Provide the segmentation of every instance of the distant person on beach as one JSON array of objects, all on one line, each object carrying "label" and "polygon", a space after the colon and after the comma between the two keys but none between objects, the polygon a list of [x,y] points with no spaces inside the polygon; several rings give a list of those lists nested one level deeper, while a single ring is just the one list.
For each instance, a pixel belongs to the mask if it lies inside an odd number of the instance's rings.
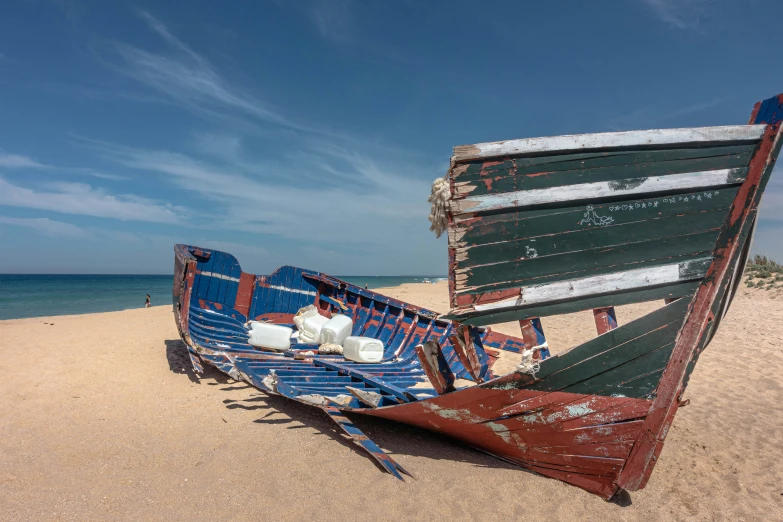
[{"label": "distant person on beach", "polygon": [[146,298],[145,305],[146,308],[149,308],[151,305],[150,300],[151,302],[151,298],[149,294],[146,294]]},{"label": "distant person on beach", "polygon": [[368,289],[368,285],[369,284],[365,283],[365,287],[363,288]]}]

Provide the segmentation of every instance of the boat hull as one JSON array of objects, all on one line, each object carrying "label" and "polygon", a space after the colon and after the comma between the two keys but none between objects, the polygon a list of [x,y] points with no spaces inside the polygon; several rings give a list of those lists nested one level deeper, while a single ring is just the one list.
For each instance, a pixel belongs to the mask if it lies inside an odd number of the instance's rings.
[{"label": "boat hull", "polygon": [[[450,235],[452,312],[446,317],[312,271],[287,266],[266,277],[244,273],[235,258],[222,252],[184,245],[175,246],[174,311],[178,328],[197,372],[207,363],[262,390],[319,407],[388,471],[400,478],[406,471],[362,434],[340,411],[385,418],[437,432],[549,477],[556,478],[608,499],[621,488],[632,491],[644,488],[654,468],[696,362],[715,333],[739,283],[749,251],[761,196],[781,149],[782,94],[756,105],[748,127],[718,132],[680,132],[685,138],[722,136],[741,143],[741,173],[722,173],[721,183],[696,202],[710,207],[649,219],[669,219],[681,227],[683,215],[702,232],[675,235],[666,248],[685,248],[663,263],[646,257],[662,239],[649,230],[642,231],[644,248],[609,247],[614,257],[637,256],[638,265],[613,280],[609,253],[595,258],[594,275],[563,276],[564,257],[551,264],[513,262],[518,244],[499,251],[513,259],[503,270],[482,269],[487,258],[465,256],[452,241],[472,240],[495,246],[491,234],[520,232],[515,213],[511,229],[501,216],[509,198],[473,198],[487,209],[461,221],[472,226]],[[379,338],[387,348],[381,364],[360,365],[339,357],[316,355],[317,346],[275,354],[248,345],[246,323],[249,319],[289,325],[296,310],[311,303],[326,317],[337,312],[352,316],[355,334]],[[537,317],[594,308],[599,337],[506,375],[495,375],[492,367],[500,351],[520,353],[535,347],[536,334],[517,339],[482,327],[499,321],[520,320],[523,334]],[[511,154],[563,143],[607,144],[608,137],[593,138],[570,137],[566,140],[507,142],[457,150],[455,158],[479,154]],[[618,325],[611,305],[665,299],[666,305],[627,324]],[[601,229],[601,205],[617,208],[617,202],[594,202],[581,215],[580,225],[596,226],[603,232],[585,234],[601,248],[618,237]],[[573,211],[534,207],[535,218],[560,215],[549,226],[568,227]],[[699,175],[695,184],[653,198],[677,197],[711,177]],[[537,285],[517,285],[518,280],[549,278]],[[475,381],[473,385],[454,389],[455,378]],[[645,212],[664,213],[657,205],[644,205]],[[559,246],[552,245],[551,256],[563,256]],[[476,210],[458,201],[451,208]],[[516,194],[514,206],[529,195]],[[619,187],[632,191],[643,184]],[[640,138],[624,135],[611,140]],[[650,141],[664,139],[652,133]]]}]

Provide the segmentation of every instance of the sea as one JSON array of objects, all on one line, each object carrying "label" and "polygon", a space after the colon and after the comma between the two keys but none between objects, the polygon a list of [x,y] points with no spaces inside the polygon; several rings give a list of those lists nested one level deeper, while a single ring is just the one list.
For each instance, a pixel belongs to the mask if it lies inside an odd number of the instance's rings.
[{"label": "sea", "polygon": [[[144,307],[146,294],[151,294],[151,305],[170,305],[172,301],[172,275],[4,275],[0,274],[0,320],[115,311]],[[419,283],[427,280],[435,282],[446,278],[442,276],[335,276],[363,288],[365,284],[370,288],[391,287],[406,283]]]}]

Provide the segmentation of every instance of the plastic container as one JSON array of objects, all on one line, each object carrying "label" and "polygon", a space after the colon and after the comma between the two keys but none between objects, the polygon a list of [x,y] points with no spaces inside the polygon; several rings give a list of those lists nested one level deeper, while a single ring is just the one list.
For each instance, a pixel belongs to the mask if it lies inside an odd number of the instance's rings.
[{"label": "plastic container", "polygon": [[366,363],[375,363],[380,362],[383,358],[384,346],[381,341],[374,338],[359,336],[347,336],[343,343],[343,354],[345,358],[355,362]]},{"label": "plastic container", "polygon": [[293,318],[294,323],[297,329],[301,331],[303,328],[303,323],[306,318],[314,316],[319,315],[317,310],[314,305],[308,305],[308,306],[301,308]]},{"label": "plastic container", "polygon": [[289,327],[274,324],[258,322],[252,322],[249,341],[250,345],[282,351],[290,349],[291,336],[294,330]]},{"label": "plastic container", "polygon": [[324,324],[321,331],[320,343],[330,343],[338,345],[342,345],[345,339],[352,333],[353,323],[351,318],[345,315],[335,315]]},{"label": "plastic container", "polygon": [[309,343],[320,344],[321,328],[330,320],[323,316],[316,314],[305,318],[302,324],[302,329],[300,330],[299,341],[301,343]]}]

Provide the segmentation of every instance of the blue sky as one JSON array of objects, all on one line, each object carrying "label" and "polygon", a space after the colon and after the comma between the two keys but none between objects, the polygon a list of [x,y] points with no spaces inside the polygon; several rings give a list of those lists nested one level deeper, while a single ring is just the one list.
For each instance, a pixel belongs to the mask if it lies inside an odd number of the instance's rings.
[{"label": "blue sky", "polygon": [[[446,273],[446,243],[428,232],[428,198],[431,181],[445,173],[453,145],[514,138],[601,131],[746,123],[754,102],[783,91],[783,73],[778,50],[783,1],[661,0],[530,2],[319,1],[114,3],[63,0],[2,3],[0,16],[0,272],[89,273],[170,273],[173,244],[180,241],[234,252],[246,270],[264,274],[285,263],[337,274],[382,275]],[[764,199],[755,250],[783,259],[783,169],[779,168]]]}]

